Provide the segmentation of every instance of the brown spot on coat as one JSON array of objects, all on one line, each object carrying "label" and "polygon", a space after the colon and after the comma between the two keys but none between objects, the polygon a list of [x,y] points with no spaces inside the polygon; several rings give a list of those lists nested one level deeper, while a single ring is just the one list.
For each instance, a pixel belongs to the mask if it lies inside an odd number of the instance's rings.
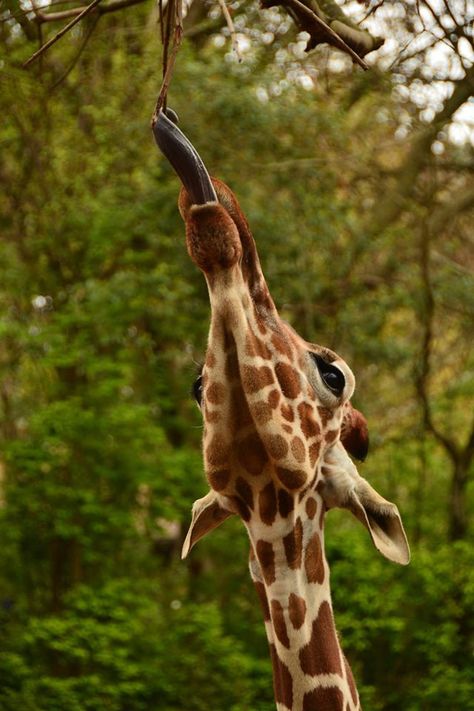
[{"label": "brown spot on coat", "polygon": [[319,406],[317,409],[322,422],[323,427],[327,426],[328,421],[332,419],[333,415],[333,411],[327,408]]},{"label": "brown spot on coat", "polygon": [[269,421],[272,417],[272,410],[270,406],[265,402],[261,401],[253,404],[251,406],[253,417],[257,424],[264,424]]},{"label": "brown spot on coat", "polygon": [[314,411],[312,406],[307,403],[303,402],[298,406],[298,412],[300,419],[301,425],[301,429],[304,435],[309,438],[315,436],[319,434],[321,430],[318,422],[314,419],[313,415]]},{"label": "brown spot on coat", "polygon": [[315,466],[319,456],[321,444],[319,441],[312,443],[309,449],[309,453],[311,466]]},{"label": "brown spot on coat", "polygon": [[285,439],[280,435],[270,435],[264,439],[265,445],[267,450],[273,459],[278,459],[284,458],[288,452],[288,445]]},{"label": "brown spot on coat", "polygon": [[222,435],[217,433],[213,435],[205,451],[205,455],[208,466],[213,467],[220,467],[228,462],[230,450],[229,445]]},{"label": "brown spot on coat", "polygon": [[302,548],[303,532],[301,520],[298,516],[294,527],[290,533],[283,537],[283,542],[286,558],[288,565],[291,569],[297,569],[301,566],[302,558]]},{"label": "brown spot on coat", "polygon": [[308,643],[300,649],[299,656],[301,667],[303,672],[311,676],[315,676],[319,674],[335,674],[342,675],[339,644],[338,643],[331,609],[327,601],[323,601],[320,605],[317,618],[313,621],[311,637]]},{"label": "brown spot on coat", "polygon": [[358,699],[358,695],[354,679],[351,668],[345,656],[343,656],[347,680],[350,690],[352,698],[354,705],[357,705]]},{"label": "brown spot on coat", "polygon": [[226,394],[226,388],[221,383],[217,382],[213,382],[206,388],[205,393],[205,399],[211,403],[217,405],[221,404],[224,402]]},{"label": "brown spot on coat", "polygon": [[308,543],[305,552],[305,569],[308,581],[311,583],[322,583],[324,579],[324,567],[322,551],[320,538],[318,533],[314,533]]},{"label": "brown spot on coat", "polygon": [[253,509],[253,494],[252,490],[250,486],[246,480],[239,476],[236,481],[235,486],[236,492],[247,505],[251,509]]},{"label": "brown spot on coat", "polygon": [[299,629],[303,625],[305,618],[307,609],[305,600],[301,597],[295,594],[296,593],[291,593],[289,597],[289,617],[292,624],[295,629]]},{"label": "brown spot on coat", "polygon": [[254,310],[258,328],[259,332],[263,335],[267,334],[267,329],[264,323],[260,318],[258,313],[256,309]]},{"label": "brown spot on coat", "polygon": [[282,429],[289,434],[292,434],[293,430],[291,426],[286,424],[282,424]]},{"label": "brown spot on coat", "polygon": [[305,694],[303,698],[303,702],[302,711],[342,711],[344,704],[344,700],[343,695],[340,689],[336,687],[318,687],[313,690]]},{"label": "brown spot on coat", "polygon": [[301,488],[305,484],[306,478],[306,473],[302,470],[292,470],[280,467],[277,467],[276,470],[278,476],[281,482],[287,489],[294,490]]},{"label": "brown spot on coat", "polygon": [[273,679],[275,699],[277,703],[284,704],[288,709],[292,709],[293,705],[293,681],[288,668],[280,659],[276,650],[275,645],[269,644],[273,670]]},{"label": "brown spot on coat", "polygon": [[246,336],[246,354],[252,357],[259,356],[267,360],[271,358],[271,353],[264,341],[263,341],[255,335],[250,328]]},{"label": "brown spot on coat", "polygon": [[314,517],[316,513],[317,509],[317,504],[316,500],[312,497],[309,497],[306,502],[305,506],[308,517],[312,520]]},{"label": "brown spot on coat", "polygon": [[224,328],[219,330],[220,333],[223,333],[223,346],[225,351],[228,355],[232,354],[236,354],[236,344],[235,339],[231,330]]},{"label": "brown spot on coat", "polygon": [[271,618],[269,609],[267,596],[264,584],[258,581],[254,581],[255,588],[259,597],[265,621],[270,621]]},{"label": "brown spot on coat", "polygon": [[271,342],[276,350],[283,355],[286,355],[290,360],[293,356],[293,352],[291,347],[287,340],[279,334],[273,333],[271,338]]},{"label": "brown spot on coat", "polygon": [[301,391],[299,376],[297,371],[291,366],[282,362],[278,362],[275,367],[275,372],[284,396],[288,398],[293,399],[297,397]]},{"label": "brown spot on coat", "polygon": [[329,443],[333,442],[339,434],[339,430],[335,429],[337,430],[329,430],[325,435],[325,440],[328,444]]},{"label": "brown spot on coat", "polygon": [[225,374],[228,381],[232,381],[236,380],[240,378],[239,363],[236,351],[234,349],[232,352],[227,354],[225,368]]},{"label": "brown spot on coat", "polygon": [[247,401],[247,400],[240,384],[238,384],[232,388],[231,395],[231,407],[233,427],[237,430],[239,430],[252,423],[252,418]]},{"label": "brown spot on coat", "polygon": [[257,392],[268,385],[274,384],[274,377],[271,369],[267,366],[256,367],[247,365],[243,367],[242,381],[245,392],[253,394]]},{"label": "brown spot on coat", "polygon": [[237,444],[238,458],[239,462],[243,468],[251,474],[256,476],[259,475],[262,471],[268,458],[263,444],[257,433],[251,433],[240,442]]},{"label": "brown spot on coat", "polygon": [[323,529],[324,523],[324,519],[326,512],[326,507],[324,503],[322,503],[321,510],[319,517],[319,525],[320,529]]},{"label": "brown spot on coat", "polygon": [[211,368],[215,367],[216,362],[216,358],[213,352],[212,351],[208,351],[206,355],[205,364],[206,362],[206,367]]},{"label": "brown spot on coat", "polygon": [[272,481],[261,490],[259,497],[259,511],[262,522],[270,526],[275,520],[277,511],[277,499],[275,487]]},{"label": "brown spot on coat", "polygon": [[210,485],[214,490],[218,491],[222,491],[228,484],[230,479],[231,473],[228,469],[219,469],[221,470],[212,471],[208,473],[208,478]]},{"label": "brown spot on coat", "polygon": [[228,498],[230,498],[234,503],[236,507],[239,514],[244,521],[248,522],[251,518],[251,512],[249,508],[245,502],[238,496],[232,496]]},{"label": "brown spot on coat", "polygon": [[273,627],[277,638],[283,646],[289,649],[290,645],[283,608],[281,604],[278,600],[272,599],[271,602],[271,615]]},{"label": "brown spot on coat", "polygon": [[208,423],[215,423],[219,421],[221,416],[220,411],[218,410],[210,410],[206,405],[204,408],[204,420]]},{"label": "brown spot on coat", "polygon": [[294,436],[291,442],[291,450],[296,460],[300,463],[304,462],[306,457],[305,447],[303,442],[300,437]]},{"label": "brown spot on coat", "polygon": [[290,405],[286,404],[282,404],[280,408],[281,413],[284,418],[290,422],[293,422],[295,418],[293,409]]},{"label": "brown spot on coat", "polygon": [[284,489],[278,489],[278,510],[282,518],[286,518],[293,511],[294,505],[294,500],[292,496]]},{"label": "brown spot on coat", "polygon": [[273,546],[270,542],[259,540],[256,545],[256,554],[262,569],[263,576],[267,585],[271,585],[275,580],[275,558]]},{"label": "brown spot on coat", "polygon": [[281,395],[279,391],[275,389],[269,393],[268,398],[268,402],[269,406],[273,409],[276,409],[280,400]]}]

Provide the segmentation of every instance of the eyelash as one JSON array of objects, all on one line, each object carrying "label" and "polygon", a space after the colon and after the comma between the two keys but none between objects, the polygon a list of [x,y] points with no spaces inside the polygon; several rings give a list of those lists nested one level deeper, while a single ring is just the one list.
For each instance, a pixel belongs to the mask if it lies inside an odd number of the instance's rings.
[{"label": "eyelash", "polygon": [[191,393],[193,397],[196,401],[199,407],[201,407],[202,401],[202,378],[203,380],[202,372],[202,368],[200,373],[194,382],[191,389]]}]

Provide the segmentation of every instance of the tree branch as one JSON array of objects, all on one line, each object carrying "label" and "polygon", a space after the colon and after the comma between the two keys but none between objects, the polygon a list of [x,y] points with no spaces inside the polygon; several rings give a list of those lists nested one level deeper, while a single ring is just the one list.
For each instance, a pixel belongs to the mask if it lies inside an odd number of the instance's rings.
[{"label": "tree branch", "polygon": [[[82,13],[89,6],[80,6],[71,9],[57,12],[45,13],[40,10],[37,11],[37,15],[36,22],[41,23],[60,21],[72,17],[76,17]],[[134,5],[140,4],[146,0],[114,0],[99,7],[94,7],[94,12],[100,15],[102,15],[118,11]]]},{"label": "tree branch", "polygon": [[431,369],[431,358],[433,334],[433,323],[435,304],[430,272],[430,231],[426,223],[421,226],[420,253],[420,266],[422,290],[421,296],[423,301],[420,311],[420,324],[422,331],[422,339],[419,369],[415,376],[415,384],[422,409],[424,426],[442,445],[454,463],[458,463],[460,453],[456,442],[447,437],[437,426],[433,419],[428,390],[428,385]]},{"label": "tree branch", "polygon": [[351,22],[333,0],[326,0],[318,3],[314,0],[266,0],[261,0],[261,6],[265,8],[280,6],[284,8],[293,19],[301,31],[306,31],[310,36],[306,49],[307,52],[324,42],[336,47],[351,56],[354,61],[366,70],[368,66],[363,58],[367,53],[383,45],[383,40],[379,38],[374,38],[367,32],[359,28]]},{"label": "tree branch", "polygon": [[228,28],[230,35],[232,48],[239,62],[243,61],[239,50],[238,41],[236,35],[235,27],[232,20],[231,16],[226,4],[225,0],[217,0],[220,6]]},{"label": "tree branch", "polygon": [[92,0],[92,2],[76,17],[64,27],[53,37],[47,42],[24,63],[23,66],[25,68],[33,62],[45,52],[50,47],[54,44],[76,24],[84,17],[92,11],[102,0]]}]

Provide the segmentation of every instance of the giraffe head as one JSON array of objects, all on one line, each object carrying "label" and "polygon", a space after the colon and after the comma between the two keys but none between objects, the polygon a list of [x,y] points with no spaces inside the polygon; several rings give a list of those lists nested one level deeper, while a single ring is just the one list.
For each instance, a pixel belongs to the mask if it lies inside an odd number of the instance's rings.
[{"label": "giraffe head", "polygon": [[220,180],[211,180],[198,154],[173,122],[161,113],[153,129],[157,143],[176,171],[183,184],[178,206],[186,226],[186,241],[189,254],[207,279],[211,308],[211,323],[204,367],[194,390],[204,419],[204,464],[211,492],[194,504],[192,523],[182,551],[185,556],[197,540],[232,514],[240,514],[255,544],[254,529],[265,530],[266,540],[285,536],[290,528],[294,530],[295,515],[303,522],[317,520],[321,529],[325,510],[334,507],[348,508],[367,528],[377,549],[389,559],[405,565],[409,559],[409,549],[397,507],[384,499],[358,473],[349,454],[363,460],[368,450],[366,419],[349,403],[355,388],[355,376],[342,358],[328,348],[305,341],[279,316],[262,273],[256,247],[245,218],[232,191]]}]

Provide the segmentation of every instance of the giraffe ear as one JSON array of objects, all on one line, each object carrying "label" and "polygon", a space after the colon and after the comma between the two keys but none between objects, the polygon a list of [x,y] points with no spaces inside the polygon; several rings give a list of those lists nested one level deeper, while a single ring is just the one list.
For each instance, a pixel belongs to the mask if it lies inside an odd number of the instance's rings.
[{"label": "giraffe ear", "polygon": [[224,508],[220,502],[221,497],[215,492],[211,490],[206,496],[195,501],[192,508],[192,520],[182,548],[182,558],[184,559],[197,541],[210,531],[217,527],[226,519],[234,513]]},{"label": "giraffe ear", "polygon": [[399,512],[397,506],[380,496],[365,479],[359,477],[356,486],[350,493],[344,507],[349,509],[368,530],[374,544],[381,554],[390,560],[402,565],[408,565],[410,558],[410,550]]}]

